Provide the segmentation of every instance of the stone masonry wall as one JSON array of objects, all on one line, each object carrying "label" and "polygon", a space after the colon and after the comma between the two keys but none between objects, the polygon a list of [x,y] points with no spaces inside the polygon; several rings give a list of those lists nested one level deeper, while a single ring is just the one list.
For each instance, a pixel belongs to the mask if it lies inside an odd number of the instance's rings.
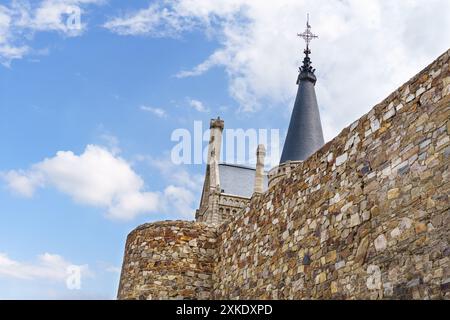
[{"label": "stone masonry wall", "polygon": [[201,223],[176,221],[147,224],[137,228],[128,236],[118,296],[122,299],[365,299],[450,299],[450,206],[449,202],[450,186],[450,50],[396,91],[366,115],[341,132],[336,138],[294,169],[262,195],[255,195],[248,206],[216,229]]},{"label": "stone masonry wall", "polygon": [[264,194],[253,198],[250,206],[219,228],[217,260],[213,279],[214,287],[213,298],[225,299],[406,299],[450,298],[449,232],[450,220],[449,198],[450,190],[449,164],[450,150],[450,50],[360,119],[344,130],[334,139]]},{"label": "stone masonry wall", "polygon": [[216,236],[215,229],[199,223],[179,221],[161,222],[142,225],[129,234],[127,240],[118,295],[118,299],[209,299],[212,286],[212,274],[215,256]]}]

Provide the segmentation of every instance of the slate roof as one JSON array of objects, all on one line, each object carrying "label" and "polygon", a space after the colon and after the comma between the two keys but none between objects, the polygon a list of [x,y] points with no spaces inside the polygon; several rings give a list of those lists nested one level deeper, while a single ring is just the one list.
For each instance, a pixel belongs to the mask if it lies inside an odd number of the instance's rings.
[{"label": "slate roof", "polygon": [[[227,164],[221,163],[223,164],[219,164],[219,169],[220,185],[223,193],[247,198],[251,198],[254,190],[255,176],[256,169],[244,166]],[[267,190],[268,186],[268,178],[266,173],[264,180],[264,190]]]},{"label": "slate roof", "polygon": [[311,62],[308,55],[311,51],[305,51],[306,55],[298,80],[298,90],[290,122],[289,127],[280,162],[282,164],[288,161],[301,161],[305,160],[324,145],[324,140],[319,110],[315,90],[316,77],[310,64]]}]

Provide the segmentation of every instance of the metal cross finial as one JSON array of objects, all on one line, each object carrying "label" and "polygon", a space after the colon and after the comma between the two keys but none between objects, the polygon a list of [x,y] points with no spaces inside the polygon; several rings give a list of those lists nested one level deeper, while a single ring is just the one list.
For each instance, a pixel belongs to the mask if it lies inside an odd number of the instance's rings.
[{"label": "metal cross finial", "polygon": [[305,32],[300,34],[298,34],[298,36],[304,39],[307,45],[307,46],[306,50],[309,51],[309,45],[312,40],[317,38],[319,37],[311,32],[311,27],[309,23],[309,13],[307,16],[307,27]]}]

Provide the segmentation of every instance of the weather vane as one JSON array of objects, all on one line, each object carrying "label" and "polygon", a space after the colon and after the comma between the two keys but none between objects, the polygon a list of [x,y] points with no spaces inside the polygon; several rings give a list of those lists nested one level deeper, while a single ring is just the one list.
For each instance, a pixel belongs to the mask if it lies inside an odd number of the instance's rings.
[{"label": "weather vane", "polygon": [[312,40],[317,38],[319,37],[311,32],[311,27],[309,23],[309,14],[307,14],[307,27],[305,32],[300,34],[296,34],[300,37],[304,39],[307,45],[306,50],[307,51],[309,52],[309,45]]}]

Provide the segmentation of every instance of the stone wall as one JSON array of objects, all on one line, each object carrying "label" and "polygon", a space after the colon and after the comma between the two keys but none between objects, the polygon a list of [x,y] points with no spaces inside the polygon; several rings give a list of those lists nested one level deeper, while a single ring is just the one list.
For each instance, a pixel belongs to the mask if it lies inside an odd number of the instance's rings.
[{"label": "stone wall", "polygon": [[335,139],[293,170],[261,197],[254,197],[249,207],[219,229],[217,261],[213,278],[214,288],[213,297],[220,299],[351,299],[450,298],[449,232],[450,220],[449,202],[450,184],[449,170],[450,144],[450,80],[449,51],[360,119],[344,130]]},{"label": "stone wall", "polygon": [[200,223],[176,221],[172,222],[161,222],[142,225],[129,234],[127,239],[118,296],[119,299],[206,299],[210,298],[210,291],[212,287],[212,274],[215,256],[216,236],[215,229]]},{"label": "stone wall", "polygon": [[151,298],[228,299],[426,299],[450,299],[450,210],[449,206],[450,182],[449,172],[450,154],[450,50],[391,95],[366,115],[341,132],[337,137],[308,159],[291,170],[264,194],[254,196],[249,205],[223,224],[216,230],[201,223],[185,222],[166,222],[144,225],[131,233],[127,241],[119,293],[121,299]]}]

